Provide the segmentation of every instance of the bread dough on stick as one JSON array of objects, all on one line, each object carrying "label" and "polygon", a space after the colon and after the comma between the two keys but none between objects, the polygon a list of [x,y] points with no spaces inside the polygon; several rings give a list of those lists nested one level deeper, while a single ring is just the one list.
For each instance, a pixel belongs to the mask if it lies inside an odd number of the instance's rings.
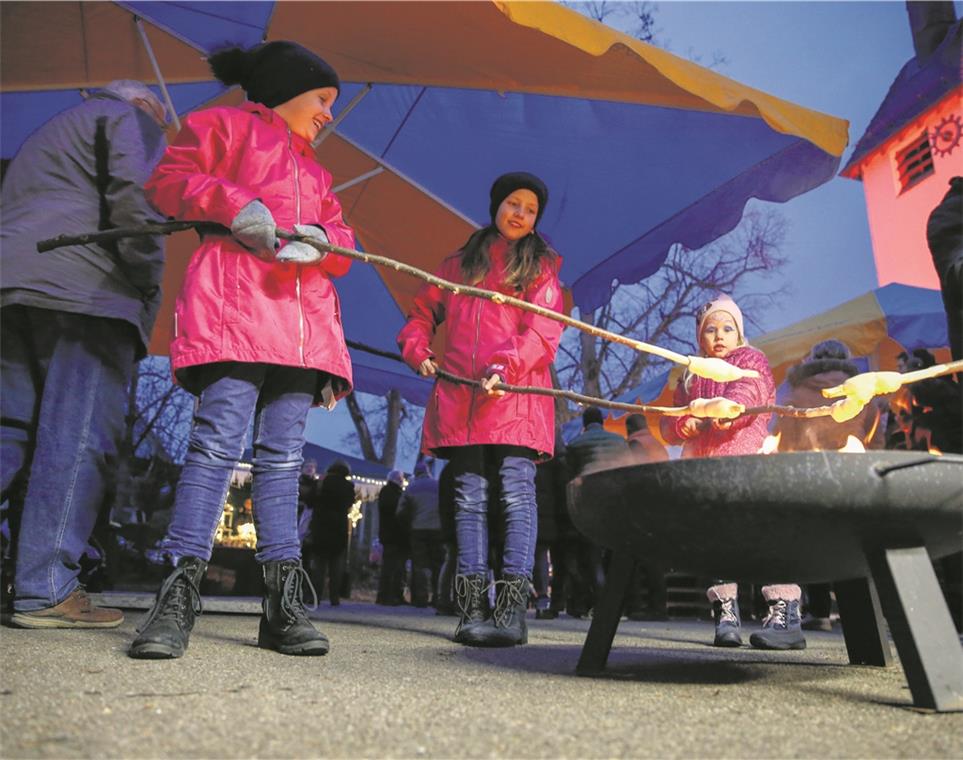
[{"label": "bread dough on stick", "polygon": [[689,412],[694,418],[733,419],[740,416],[745,410],[746,406],[722,397],[715,397],[710,399],[697,398],[689,402]]},{"label": "bread dough on stick", "polygon": [[733,365],[720,358],[688,356],[688,370],[697,376],[719,382],[730,382],[745,378],[759,378],[759,373],[755,370],[742,368]]}]

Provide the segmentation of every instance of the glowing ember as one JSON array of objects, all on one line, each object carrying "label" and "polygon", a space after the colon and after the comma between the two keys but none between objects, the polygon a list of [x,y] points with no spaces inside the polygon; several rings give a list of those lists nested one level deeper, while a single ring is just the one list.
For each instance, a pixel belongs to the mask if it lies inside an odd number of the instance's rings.
[{"label": "glowing ember", "polygon": [[759,452],[766,455],[776,453],[778,450],[781,434],[770,435],[765,438]]},{"label": "glowing ember", "polygon": [[930,445],[928,452],[932,455],[934,455],[941,456],[943,452],[939,449],[934,446]]},{"label": "glowing ember", "polygon": [[838,451],[851,453],[858,452],[865,452],[866,450],[861,441],[857,438],[855,436],[849,435],[846,444]]}]

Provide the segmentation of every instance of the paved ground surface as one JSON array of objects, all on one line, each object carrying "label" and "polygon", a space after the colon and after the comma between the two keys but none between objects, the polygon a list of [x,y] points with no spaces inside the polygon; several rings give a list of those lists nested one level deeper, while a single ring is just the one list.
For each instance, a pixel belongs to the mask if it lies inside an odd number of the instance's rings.
[{"label": "paved ground surface", "polygon": [[797,757],[922,758],[963,756],[963,714],[922,714],[913,710],[901,668],[878,669],[848,666],[841,632],[810,634],[807,651],[787,653],[713,649],[710,622],[621,623],[605,677],[579,678],[573,673],[589,622],[580,620],[530,621],[530,645],[509,650],[472,650],[450,643],[454,619],[434,616],[430,611],[346,602],[335,610],[325,605],[314,614],[333,644],[326,658],[289,658],[256,648],[257,616],[206,612],[199,621],[187,655],[178,661],[133,661],[125,653],[140,612],[132,611],[121,629],[102,631],[27,631],[3,627],[0,634],[3,670],[0,693],[0,754],[3,758],[306,757],[534,757],[591,758],[630,757]]}]

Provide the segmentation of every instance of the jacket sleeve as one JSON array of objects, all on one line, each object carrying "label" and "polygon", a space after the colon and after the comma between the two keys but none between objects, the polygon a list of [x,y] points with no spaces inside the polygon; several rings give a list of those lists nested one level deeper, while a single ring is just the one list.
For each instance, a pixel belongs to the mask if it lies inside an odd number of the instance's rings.
[{"label": "jacket sleeve", "polygon": [[[406,323],[398,334],[396,340],[404,360],[415,371],[425,359],[433,356],[430,346],[438,325],[445,320],[444,293],[439,287],[427,283],[421,287],[415,298],[409,311]],[[438,274],[446,280],[444,270]]]},{"label": "jacket sleeve", "polygon": [[[759,378],[745,378],[728,383],[723,394],[725,398],[748,407],[761,406],[773,403],[775,399],[775,386],[768,361],[761,351],[753,349],[737,362],[737,366],[758,371]],[[751,415],[744,415],[733,420],[730,431],[738,430],[750,426],[756,418]]]},{"label": "jacket sleeve", "polygon": [[[331,189],[332,181],[330,173],[321,166],[322,184],[324,191],[318,206],[317,217],[314,221],[305,222],[322,228],[331,244],[346,248],[355,248],[355,236],[353,231],[343,220],[342,208],[338,199]],[[320,268],[331,277],[340,277],[348,273],[352,263],[352,259],[335,254],[329,254],[319,264]]]},{"label": "jacket sleeve", "polygon": [[218,173],[218,162],[232,151],[240,150],[246,136],[238,133],[241,125],[227,119],[221,109],[208,109],[187,116],[175,140],[167,149],[146,186],[147,196],[157,209],[169,217],[181,220],[211,221],[229,227],[236,214],[245,206],[259,196],[253,190],[230,181]]},{"label": "jacket sleeve", "polygon": [[[664,440],[671,445],[682,445],[687,440],[681,435],[681,430],[684,423],[692,415],[685,415],[681,417],[675,417],[663,416],[660,420],[660,431]],[[673,406],[684,406],[688,404],[690,400],[686,391],[683,377],[677,384],[673,394]]]},{"label": "jacket sleeve", "polygon": [[[516,383],[530,374],[533,370],[549,366],[554,360],[564,326],[560,321],[526,311],[522,315],[519,332],[494,351],[489,360],[488,370],[495,370],[507,383]],[[560,258],[544,266],[542,274],[524,295],[526,301],[561,313],[563,303],[562,292],[557,272],[560,265]],[[504,372],[499,371],[501,367],[505,367]]]},{"label": "jacket sleeve", "polygon": [[[111,225],[117,227],[139,226],[163,221],[147,200],[143,187],[163,151],[166,141],[162,129],[136,106],[130,106],[117,116],[106,121],[104,125],[105,129],[108,176],[104,193]],[[149,298],[158,292],[164,265],[162,237],[143,236],[119,239],[116,243],[120,269],[132,285]]]}]

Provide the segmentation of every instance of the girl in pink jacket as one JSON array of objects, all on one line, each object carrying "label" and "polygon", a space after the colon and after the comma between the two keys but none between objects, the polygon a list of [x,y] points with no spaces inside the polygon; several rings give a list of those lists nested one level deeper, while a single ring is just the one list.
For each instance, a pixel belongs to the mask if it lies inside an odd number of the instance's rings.
[{"label": "girl in pink jacket", "polygon": [[199,397],[185,463],[178,486],[173,517],[162,545],[173,567],[128,654],[149,660],[182,656],[201,603],[199,591],[234,466],[240,458],[253,419],[253,505],[258,542],[256,559],[262,566],[266,590],[257,645],[293,655],[324,655],[329,641],[310,624],[302,604],[301,585],[311,585],[301,564],[297,522],[298,483],[307,413],[313,404],[331,405],[350,390],[352,375],[342,330],[338,297],[330,278],[345,274],[351,262],[296,241],[280,246],[275,230],[280,226],[351,248],[354,234],[343,222],[340,205],[331,191],[331,175],[317,162],[310,144],[328,122],[341,85],[336,73],[323,59],[295,43],[275,41],[247,50],[234,48],[216,53],[208,60],[216,77],[225,84],[241,84],[250,100],[237,107],[212,108],[189,115],[145,187],[148,197],[161,212],[176,219],[217,222],[232,234],[204,234],[190,262],[176,303],[171,358],[177,381]]},{"label": "girl in pink jacket", "polygon": [[[554,445],[554,407],[551,397],[519,394],[506,395],[492,388],[498,382],[551,388],[550,371],[562,331],[560,322],[511,307],[425,285],[418,294],[397,340],[405,361],[424,376],[435,375],[438,365],[430,344],[442,321],[448,329],[442,370],[482,382],[482,388],[437,379],[425,413],[422,447],[425,452],[448,459],[454,473],[458,554],[456,589],[460,618],[453,640],[470,646],[508,646],[527,643],[525,618],[533,567],[536,536],[535,460],[552,456]],[[548,187],[536,176],[519,171],[496,178],[490,192],[491,224],[473,233],[462,249],[444,261],[438,275],[445,279],[504,293],[560,312],[563,298],[558,277],[559,258],[535,229],[548,201]],[[504,553],[494,612],[488,608],[488,493],[498,487],[504,509]]]},{"label": "girl in pink jacket", "polygon": [[[686,373],[675,390],[674,405],[682,406],[697,398],[723,397],[749,407],[775,404],[775,386],[767,358],[762,352],[746,343],[742,312],[729,296],[724,294],[702,306],[697,313],[697,337],[702,355],[723,359],[736,366],[758,371],[759,377],[723,383],[702,378]],[[683,444],[683,457],[733,456],[758,453],[768,432],[769,415],[745,415],[734,420],[664,417],[661,422],[661,431],[668,444]],[[800,626],[799,610],[801,590],[797,584],[766,585],[761,590],[770,610],[761,631],[752,634],[749,641],[754,647],[766,649],[803,649],[806,645]],[[741,646],[741,620],[738,603],[738,587],[736,583],[720,583],[708,588],[707,595],[713,606],[715,622],[714,645],[722,647]]]}]

